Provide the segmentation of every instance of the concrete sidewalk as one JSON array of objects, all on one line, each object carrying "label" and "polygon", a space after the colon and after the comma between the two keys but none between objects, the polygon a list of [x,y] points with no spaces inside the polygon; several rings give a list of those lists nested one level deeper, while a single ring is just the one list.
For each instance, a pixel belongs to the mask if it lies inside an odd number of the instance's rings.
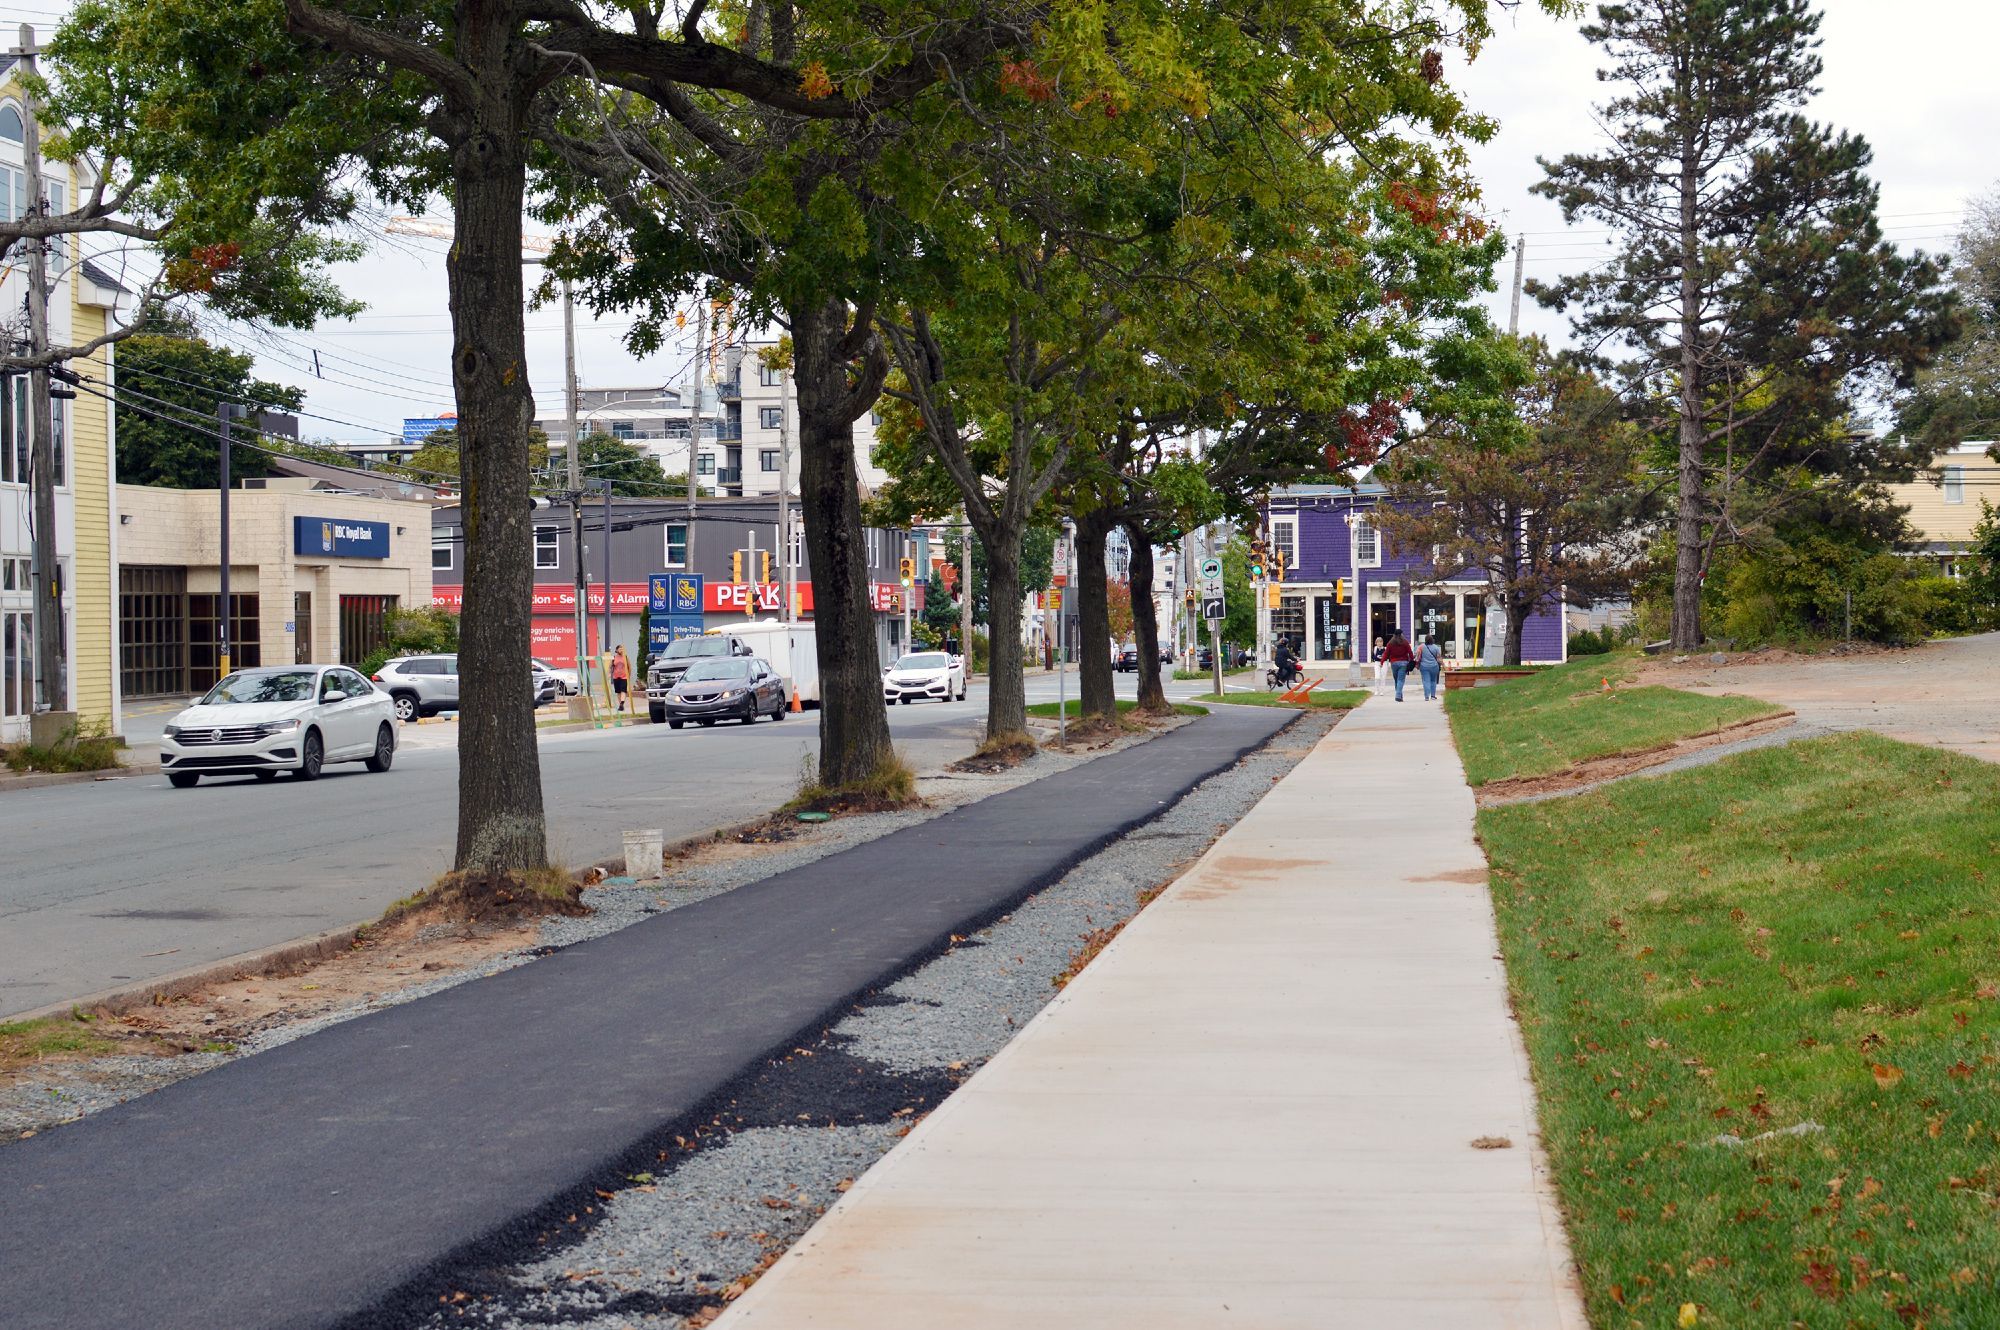
[{"label": "concrete sidewalk", "polygon": [[[733,1330],[787,1327],[948,1330],[953,1327],[1247,1327],[1580,1330],[1586,1325],[1559,1216],[1541,1161],[1525,1056],[1508,1013],[1481,854],[1472,837],[1473,804],[1439,706],[1383,698],[1357,710],[996,1057],[866,1176],[717,1325]],[[1509,1137],[1512,1148],[1474,1149],[1478,1137]]]}]

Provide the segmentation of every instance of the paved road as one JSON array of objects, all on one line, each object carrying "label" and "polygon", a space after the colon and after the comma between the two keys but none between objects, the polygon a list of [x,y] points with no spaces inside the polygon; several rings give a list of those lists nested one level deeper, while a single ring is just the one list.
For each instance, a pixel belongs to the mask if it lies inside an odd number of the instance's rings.
[{"label": "paved road", "polygon": [[[353,1020],[0,1150],[0,1322],[15,1330],[199,1330],[382,1324],[366,1311],[481,1238],[532,1251],[536,1214],[555,1218],[593,1200],[588,1190],[653,1160],[654,1143],[824,1017],[1004,911],[1127,828],[1146,821],[1293,719],[1289,711],[1233,707],[1148,743],[1016,788],[891,835],[479,981]],[[945,861],[977,871],[932,872]],[[412,1294],[434,1310],[435,1289]]]},{"label": "paved road", "polygon": [[[173,791],[161,774],[0,793],[0,1018],[163,976],[371,917],[449,867],[457,817],[455,724],[409,727],[393,772],[373,776],[357,765],[338,767],[313,786],[236,779]],[[553,856],[577,866],[619,853],[624,829],[661,827],[671,840],[747,819],[784,801],[796,787],[803,759],[817,751],[816,715],[808,713],[772,725],[550,733],[540,743]],[[985,712],[984,687],[975,683],[968,702],[891,707],[891,726],[905,757],[921,770],[962,756],[977,742]],[[1054,699],[1058,683],[1051,675],[1029,679],[1030,700]],[[1201,684],[1171,684],[1174,696],[1190,696]],[[1134,676],[1119,675],[1121,695],[1132,695]]]}]

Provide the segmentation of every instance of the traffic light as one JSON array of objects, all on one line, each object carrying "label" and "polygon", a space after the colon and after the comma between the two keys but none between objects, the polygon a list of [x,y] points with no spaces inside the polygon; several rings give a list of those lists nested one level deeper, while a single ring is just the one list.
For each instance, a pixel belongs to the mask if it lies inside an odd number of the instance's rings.
[{"label": "traffic light", "polygon": [[1274,550],[1271,557],[1272,575],[1274,579],[1282,581],[1285,575],[1286,567],[1286,560],[1283,550]]},{"label": "traffic light", "polygon": [[746,551],[740,549],[732,551],[731,559],[731,584],[740,584],[745,581],[744,556]]},{"label": "traffic light", "polygon": [[1252,580],[1262,580],[1266,574],[1266,545],[1261,537],[1251,540],[1248,574]]},{"label": "traffic light", "polygon": [[1267,607],[1274,610],[1281,608],[1282,600],[1282,589],[1274,584],[1267,588]]},{"label": "traffic light", "polygon": [[1335,581],[1335,593],[1336,603],[1344,605],[1350,602],[1349,579],[1342,578]]},{"label": "traffic light", "polygon": [[757,580],[761,583],[769,583],[772,579],[771,572],[772,552],[768,550],[757,550],[756,553],[758,561],[758,575]]},{"label": "traffic light", "polygon": [[899,559],[899,577],[903,586],[910,587],[914,580],[915,562],[913,558],[906,556]]},{"label": "traffic light", "polygon": [[1186,607],[1190,609],[1194,608],[1197,603],[1197,592],[1191,587],[1185,591],[1183,599]]}]

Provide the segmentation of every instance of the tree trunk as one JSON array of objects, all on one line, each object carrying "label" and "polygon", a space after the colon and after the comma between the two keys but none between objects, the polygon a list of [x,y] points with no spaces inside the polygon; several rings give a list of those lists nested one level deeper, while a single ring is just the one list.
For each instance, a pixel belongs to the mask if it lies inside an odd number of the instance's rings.
[{"label": "tree trunk", "polygon": [[894,755],[882,693],[853,438],[853,417],[847,414],[848,370],[838,347],[846,332],[847,310],[836,300],[791,307],[795,383],[798,396],[801,500],[811,572],[821,687],[819,775],[822,785],[835,788],[858,784],[877,774]]},{"label": "tree trunk", "polygon": [[455,862],[457,869],[538,868],[546,865],[546,829],[530,674],[533,523],[530,507],[529,432],[535,411],[525,355],[521,245],[526,170],[524,140],[518,127],[479,128],[462,135],[452,149],[456,233],[447,261],[466,551],[459,656],[460,707],[458,829]]},{"label": "tree trunk", "polygon": [[1530,602],[1509,596],[1504,603],[1508,628],[1502,663],[1509,666],[1521,666],[1523,657],[1522,636],[1532,607]]},{"label": "tree trunk", "polygon": [[1698,277],[1700,239],[1697,214],[1700,187],[1698,147],[1691,128],[1683,136],[1679,189],[1680,307],[1680,373],[1675,575],[1673,591],[1671,641],[1677,651],[1697,650],[1702,643],[1701,607],[1703,462],[1704,428],[1700,350],[1701,332]]},{"label": "tree trunk", "polygon": [[1078,654],[1079,714],[1113,718],[1116,714],[1116,699],[1111,651],[1106,560],[1107,537],[1115,523],[1105,509],[1097,509],[1076,520],[1075,531],[1077,578],[1071,592],[1077,599],[1080,638]]},{"label": "tree trunk", "polygon": [[1130,590],[1139,673],[1137,709],[1140,713],[1163,714],[1169,710],[1164,694],[1159,657],[1159,627],[1156,614],[1154,579],[1155,575],[1152,539],[1139,523],[1129,522],[1124,525],[1131,547]]},{"label": "tree trunk", "polygon": [[979,536],[984,547],[988,590],[989,679],[987,739],[1026,734],[1022,631],[1021,549],[1023,531],[980,531]]}]

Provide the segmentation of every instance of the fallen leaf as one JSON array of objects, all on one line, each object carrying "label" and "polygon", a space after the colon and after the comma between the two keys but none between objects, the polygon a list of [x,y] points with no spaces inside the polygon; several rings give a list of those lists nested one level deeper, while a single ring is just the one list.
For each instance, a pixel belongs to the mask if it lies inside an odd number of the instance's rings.
[{"label": "fallen leaf", "polygon": [[1968,1079],[1973,1075],[1973,1070],[1968,1064],[1961,1060],[1953,1064],[1948,1070],[1948,1076],[1953,1079]]},{"label": "fallen leaf", "polygon": [[1879,1088],[1886,1090],[1895,1086],[1903,1079],[1904,1074],[1901,1069],[1888,1064],[1870,1063],[1870,1070]]},{"label": "fallen leaf", "polygon": [[1832,1265],[1820,1262],[1810,1262],[1801,1280],[1819,1296],[1828,1300],[1837,1300],[1840,1295],[1840,1272]]},{"label": "fallen leaf", "polygon": [[1513,1143],[1510,1138],[1502,1136],[1479,1136],[1470,1141],[1473,1148],[1481,1150],[1494,1150],[1511,1148]]},{"label": "fallen leaf", "polygon": [[1676,1324],[1682,1330],[1686,1330],[1697,1325],[1698,1319],[1697,1305],[1691,1302],[1680,1305]]}]

